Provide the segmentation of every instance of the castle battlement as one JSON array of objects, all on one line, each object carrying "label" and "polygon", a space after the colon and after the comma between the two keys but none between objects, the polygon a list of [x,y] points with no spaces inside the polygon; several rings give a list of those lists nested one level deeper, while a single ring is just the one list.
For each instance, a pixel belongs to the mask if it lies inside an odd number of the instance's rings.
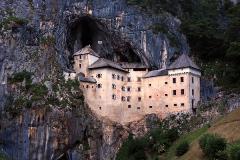
[{"label": "castle battlement", "polygon": [[148,67],[142,64],[136,63],[118,63],[102,58],[92,50],[90,46],[87,46],[74,54],[74,69],[76,76],[80,82],[80,87],[83,91],[85,99],[89,106],[97,115],[108,118],[112,120],[123,124],[140,119],[147,114],[155,113],[161,118],[163,118],[170,114],[174,114],[182,112],[195,112],[197,103],[200,99],[200,78],[201,74],[200,69],[186,54],[182,54],[178,59],[169,66],[165,67],[165,69],[149,71]]}]

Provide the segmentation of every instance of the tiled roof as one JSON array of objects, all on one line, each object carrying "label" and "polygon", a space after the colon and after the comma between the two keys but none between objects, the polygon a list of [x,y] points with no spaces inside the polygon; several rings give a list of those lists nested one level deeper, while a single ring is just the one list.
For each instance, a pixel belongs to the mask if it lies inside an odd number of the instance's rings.
[{"label": "tiled roof", "polygon": [[90,45],[86,46],[77,52],[72,55],[75,56],[86,54],[90,54],[97,57],[100,57],[97,53],[92,50]]},{"label": "tiled roof", "polygon": [[92,83],[96,83],[97,82],[96,79],[95,79],[92,77],[86,77],[80,76],[78,77],[79,81],[84,82]]},{"label": "tiled roof", "polygon": [[120,64],[122,68],[126,69],[130,69],[139,68],[139,69],[150,68],[145,65],[140,63],[135,63],[121,62],[122,63],[118,63]]},{"label": "tiled roof", "polygon": [[143,78],[147,78],[161,76],[168,75],[168,71],[164,69],[165,70],[154,70],[147,73]]},{"label": "tiled roof", "polygon": [[127,71],[123,69],[120,65],[112,61],[102,58],[99,59],[94,63],[87,68],[91,69],[104,68],[112,68],[126,72],[127,72]]},{"label": "tiled roof", "polygon": [[193,68],[199,70],[201,69],[192,61],[188,55],[184,54],[183,54],[177,58],[178,59],[174,61],[168,68],[169,69],[173,69],[186,68],[188,67]]}]

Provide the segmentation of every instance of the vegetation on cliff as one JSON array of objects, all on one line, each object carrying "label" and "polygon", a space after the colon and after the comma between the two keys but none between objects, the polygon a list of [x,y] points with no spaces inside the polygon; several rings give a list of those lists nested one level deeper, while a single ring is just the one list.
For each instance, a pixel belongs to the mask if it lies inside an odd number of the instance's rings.
[{"label": "vegetation on cliff", "polygon": [[[182,127],[186,122],[190,127],[194,124],[191,123],[200,117],[196,117],[191,120],[186,121],[181,123],[185,119],[184,117],[172,120],[178,125],[173,125],[170,120],[163,121],[160,126],[167,126],[165,127],[161,127],[153,132],[159,136],[154,142],[151,137],[155,135],[154,133],[152,136],[152,132],[141,138],[134,138],[133,139],[131,135],[124,143],[117,156],[117,159],[122,160],[128,159],[129,156],[131,160],[140,159],[158,160],[162,159],[171,160],[192,160],[192,156],[196,160],[220,158],[223,160],[236,160],[239,158],[240,124],[239,117],[240,113],[240,109],[237,109],[229,114],[203,127],[189,133],[183,132],[186,128]],[[169,124],[174,127],[178,132],[171,132],[175,134],[170,134],[166,136],[162,135],[162,133],[166,133],[169,129],[169,125],[165,124]],[[177,135],[181,136],[178,138],[175,136]],[[179,150],[181,151],[181,154],[178,154]]]}]

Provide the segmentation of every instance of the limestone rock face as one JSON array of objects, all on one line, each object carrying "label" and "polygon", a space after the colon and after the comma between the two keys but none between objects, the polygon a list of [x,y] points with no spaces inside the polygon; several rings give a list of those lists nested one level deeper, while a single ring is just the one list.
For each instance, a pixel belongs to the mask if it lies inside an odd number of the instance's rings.
[{"label": "limestone rock face", "polygon": [[[0,0],[0,42],[0,149],[4,151],[10,159],[25,160],[40,159],[38,160],[51,159],[69,159],[73,160],[86,159],[96,159],[105,160],[114,159],[123,139],[127,138],[129,132],[133,132],[137,136],[143,135],[149,128],[146,119],[124,126],[112,122],[108,120],[98,118],[84,105],[78,106],[78,110],[66,110],[56,106],[51,108],[51,110],[46,110],[46,106],[33,106],[32,108],[22,110],[20,114],[13,118],[6,115],[6,111],[11,107],[8,103],[8,99],[14,91],[14,87],[9,87],[9,77],[16,73],[25,70],[34,74],[32,78],[33,83],[41,83],[46,85],[49,90],[54,89],[49,82],[57,81],[62,73],[62,69],[71,68],[71,56],[74,52],[83,47],[90,44],[94,50],[102,56],[116,61],[143,62],[151,66],[156,68],[160,66],[163,49],[165,43],[170,58],[176,52],[185,53],[189,53],[189,48],[185,38],[179,31],[180,21],[171,15],[166,14],[158,17],[145,13],[133,6],[128,6],[125,0],[90,0]],[[173,45],[169,37],[162,33],[154,33],[150,28],[156,24],[164,24],[176,39],[177,45]],[[18,97],[11,97],[15,99]]]}]

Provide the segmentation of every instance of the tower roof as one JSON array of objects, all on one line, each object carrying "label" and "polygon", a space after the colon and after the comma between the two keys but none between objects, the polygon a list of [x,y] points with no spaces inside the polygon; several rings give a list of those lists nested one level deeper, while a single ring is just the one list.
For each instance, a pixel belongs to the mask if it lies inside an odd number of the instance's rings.
[{"label": "tower roof", "polygon": [[189,68],[187,67],[199,70],[201,69],[192,61],[188,55],[184,54],[180,55],[167,69],[174,69],[185,68]]},{"label": "tower roof", "polygon": [[112,68],[126,72],[127,72],[127,71],[123,69],[120,65],[112,61],[102,58],[99,59],[87,68],[91,69],[104,68]]},{"label": "tower roof", "polygon": [[86,46],[77,52],[72,55],[75,56],[82,55],[85,54],[90,54],[97,57],[100,57],[97,53],[93,51],[90,45],[88,45]]}]

